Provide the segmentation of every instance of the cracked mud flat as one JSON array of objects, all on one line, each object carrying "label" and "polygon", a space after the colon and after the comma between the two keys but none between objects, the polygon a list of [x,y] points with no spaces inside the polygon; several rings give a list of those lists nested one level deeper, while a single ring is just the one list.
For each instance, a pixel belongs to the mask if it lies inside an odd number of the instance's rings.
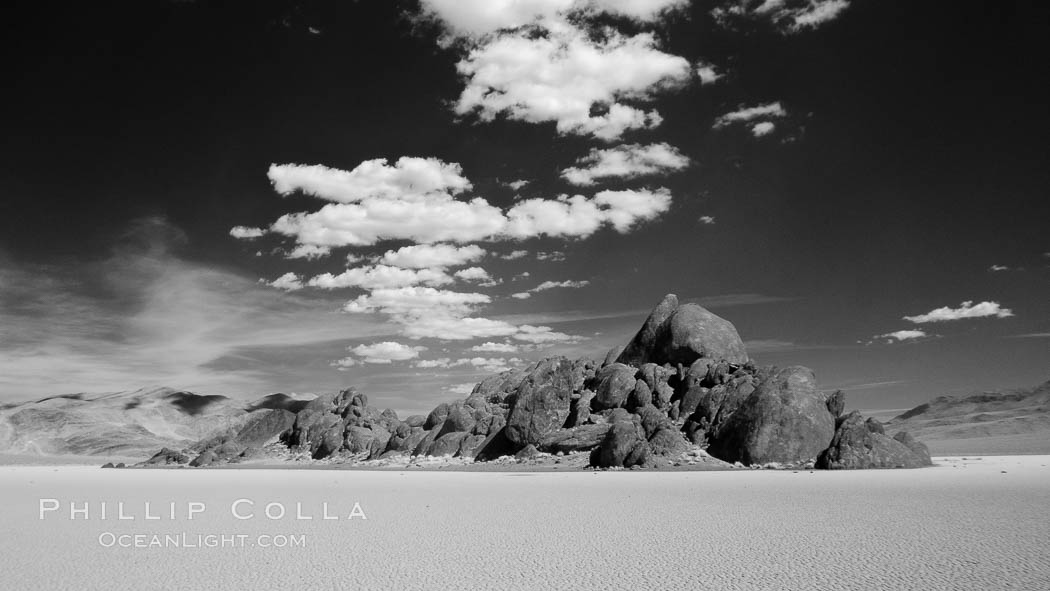
[{"label": "cracked mud flat", "polygon": [[[514,472],[213,470],[101,470],[91,467],[0,466],[0,572],[6,589],[31,589],[510,588],[673,589],[1050,589],[1050,456],[936,457],[937,467],[917,470],[811,472],[806,470],[686,472]],[[306,548],[103,548],[97,539],[101,532],[157,534],[178,532],[307,535]],[[67,515],[38,519],[39,498],[79,501],[122,501],[141,519],[70,521]],[[239,497],[254,500],[257,514],[267,502],[281,502],[292,514],[297,501],[318,519],[306,520],[233,519],[228,506]],[[207,511],[193,519],[142,521],[142,504],[192,501],[207,503]],[[368,519],[321,521],[319,504],[327,501],[340,516],[356,500]]]}]

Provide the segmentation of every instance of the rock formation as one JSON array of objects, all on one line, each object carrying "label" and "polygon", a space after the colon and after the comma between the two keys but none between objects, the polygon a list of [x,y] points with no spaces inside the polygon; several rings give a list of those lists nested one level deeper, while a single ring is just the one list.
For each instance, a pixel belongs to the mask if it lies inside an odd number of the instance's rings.
[{"label": "rock formation", "polygon": [[756,367],[750,360],[734,325],[693,303],[682,304],[671,294],[660,302],[628,345],[611,350],[602,364],[556,356],[489,377],[478,384],[466,399],[437,405],[426,417],[418,415],[401,420],[393,410],[380,411],[369,404],[366,396],[351,388],[303,403],[270,396],[237,429],[193,446],[194,459],[167,449],[148,461],[149,465],[187,462],[201,466],[249,457],[273,442],[313,459],[376,460],[398,455],[452,456],[484,461],[510,455],[523,462],[540,454],[588,452],[592,466],[610,468],[658,466],[702,446],[717,459],[749,465],[814,463],[824,469],[929,466],[929,454],[923,445],[906,434],[888,437],[880,424],[854,413],[843,417],[845,394],[820,392],[812,371],[804,367]]}]

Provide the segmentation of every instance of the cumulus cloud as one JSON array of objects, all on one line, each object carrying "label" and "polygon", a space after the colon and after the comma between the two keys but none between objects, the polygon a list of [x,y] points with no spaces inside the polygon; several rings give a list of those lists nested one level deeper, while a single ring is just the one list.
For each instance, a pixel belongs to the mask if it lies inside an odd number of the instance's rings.
[{"label": "cumulus cloud", "polygon": [[666,143],[658,143],[649,145],[633,144],[626,144],[607,149],[592,149],[588,155],[576,161],[576,166],[562,170],[561,176],[571,184],[587,186],[592,185],[598,180],[611,178],[627,179],[682,170],[690,164],[690,160],[676,148]]},{"label": "cumulus cloud", "polygon": [[764,20],[771,23],[780,31],[786,33],[795,33],[808,29],[813,29],[838,18],[849,5],[849,0],[732,0],[712,10],[712,14],[718,22],[724,25],[731,25],[736,21],[743,19]]},{"label": "cumulus cloud", "polygon": [[718,72],[716,65],[702,61],[696,64],[696,73],[702,86],[713,84],[725,76],[723,73]]},{"label": "cumulus cloud", "polygon": [[899,331],[878,335],[873,338],[882,338],[892,340],[899,342],[927,337],[927,333],[921,330],[899,330]]},{"label": "cumulus cloud", "polygon": [[265,282],[270,286],[287,291],[295,291],[303,288],[304,287],[299,277],[295,273],[289,272],[270,282]]},{"label": "cumulus cloud", "polygon": [[546,326],[542,326],[520,325],[518,329],[517,333],[513,335],[514,339],[537,345],[560,343],[575,343],[581,341],[581,337],[558,332]]},{"label": "cumulus cloud", "polygon": [[253,227],[235,226],[229,232],[232,237],[240,239],[254,239],[263,236],[266,232],[265,230]]},{"label": "cumulus cloud", "polygon": [[309,244],[300,244],[285,255],[285,258],[292,259],[303,259],[312,260],[324,257],[330,254],[330,248],[325,246],[321,246]]},{"label": "cumulus cloud", "polygon": [[476,245],[470,245],[459,247],[446,244],[420,244],[403,247],[395,251],[388,251],[381,257],[380,261],[385,264],[404,268],[417,269],[423,268],[436,269],[442,269],[464,265],[484,257],[487,251]]},{"label": "cumulus cloud", "polygon": [[[521,239],[542,236],[579,238],[589,236],[605,224],[624,234],[637,223],[654,219],[669,208],[672,199],[668,190],[661,188],[653,190],[602,191],[593,197],[563,195],[554,199],[533,198],[518,202],[505,211],[478,197],[463,202],[447,192],[412,193],[400,195],[383,190],[375,196],[362,197],[359,202],[329,203],[317,211],[282,215],[271,227],[272,231],[295,238],[298,244],[321,248],[373,245],[382,240],[406,240],[426,244],[438,242],[474,242],[484,240]],[[412,266],[412,259],[428,255],[449,257],[448,265],[468,261],[484,253],[476,248],[452,252],[451,247],[435,245],[432,249],[415,245],[384,256],[384,262]],[[343,199],[351,193],[358,194],[358,188],[341,189],[338,179],[347,180],[347,175],[332,174],[334,179],[308,189],[294,183],[309,181],[302,178],[283,178],[280,191],[291,192],[299,188],[326,199]]]},{"label": "cumulus cloud", "polygon": [[917,324],[925,323],[950,321],[973,318],[990,317],[1004,318],[1014,316],[1013,312],[1009,309],[1001,307],[999,303],[992,301],[986,301],[975,304],[971,301],[964,301],[958,308],[944,307],[935,309],[925,314],[914,316],[906,316],[902,318]]},{"label": "cumulus cloud", "polygon": [[349,269],[338,275],[326,273],[315,276],[308,281],[307,285],[323,289],[357,288],[371,289],[398,288],[419,285],[438,286],[452,283],[453,279],[443,271],[430,269],[406,269],[385,265],[376,265]]},{"label": "cumulus cloud", "polygon": [[556,262],[560,262],[566,259],[565,253],[561,251],[542,251],[536,253],[535,258],[539,261]]},{"label": "cumulus cloud", "polygon": [[734,123],[745,123],[758,119],[781,118],[786,116],[787,112],[779,101],[748,107],[742,107],[738,110],[727,113],[717,118],[713,126],[714,129],[719,129]]},{"label": "cumulus cloud", "polygon": [[348,348],[348,350],[361,359],[364,363],[379,364],[389,364],[395,361],[403,361],[417,358],[421,352],[426,350],[426,347],[418,346],[410,346],[391,341],[386,341]]},{"label": "cumulus cloud", "polygon": [[588,135],[607,141],[615,140],[628,130],[654,128],[663,121],[656,110],[645,111],[624,101],[650,100],[658,92],[685,84],[690,79],[691,69],[687,59],[660,51],[651,32],[626,36],[610,30],[604,39],[596,39],[585,31],[563,22],[541,36],[529,30],[502,33],[474,47],[456,66],[466,84],[454,107],[458,115],[476,114],[482,121],[493,121],[499,114],[513,120],[535,123],[553,123],[561,135]]},{"label": "cumulus cloud", "polygon": [[520,259],[528,255],[528,251],[524,250],[515,250],[500,257],[505,260],[513,260]]},{"label": "cumulus cloud", "polygon": [[483,285],[492,285],[496,284],[494,280],[486,270],[480,267],[472,267],[455,272],[455,277],[465,281],[477,282]]},{"label": "cumulus cloud", "polygon": [[298,191],[330,201],[341,203],[354,203],[370,197],[408,199],[419,198],[433,194],[458,194],[471,188],[470,182],[462,176],[462,170],[459,164],[447,163],[435,158],[402,157],[392,166],[383,158],[364,161],[351,171],[337,170],[320,165],[274,164],[269,167],[268,176],[277,192],[285,196]]},{"label": "cumulus cloud", "polygon": [[703,224],[708,225],[712,225],[716,223],[716,219],[712,216],[705,215],[700,217],[698,221]]},{"label": "cumulus cloud", "polygon": [[531,181],[525,180],[520,179],[506,183],[505,182],[506,186],[516,191],[518,191],[528,185]]},{"label": "cumulus cloud", "polygon": [[579,281],[569,280],[564,281],[546,281],[527,291],[513,294],[511,297],[518,299],[528,299],[532,293],[536,293],[557,288],[581,288],[589,285],[589,281],[583,280]]},{"label": "cumulus cloud", "polygon": [[775,125],[773,122],[765,121],[754,124],[751,128],[751,132],[754,137],[762,137],[771,133],[775,130]]}]

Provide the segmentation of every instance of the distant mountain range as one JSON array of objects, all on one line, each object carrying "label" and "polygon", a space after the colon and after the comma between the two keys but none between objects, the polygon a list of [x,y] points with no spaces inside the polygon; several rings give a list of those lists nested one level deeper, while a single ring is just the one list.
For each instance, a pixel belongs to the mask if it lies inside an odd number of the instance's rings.
[{"label": "distant mountain range", "polygon": [[1050,453],[1050,381],[1031,388],[986,392],[962,396],[942,396],[904,412],[887,423],[888,428],[906,430],[925,443],[934,455],[983,454]]},{"label": "distant mountain range", "polygon": [[255,410],[281,408],[296,412],[313,398],[273,394],[249,403],[218,395],[203,395],[167,388],[151,388],[97,395],[75,394],[55,396],[18,404],[0,406],[0,454],[109,456],[136,457],[151,455],[163,447],[185,447],[215,434],[239,429]]}]

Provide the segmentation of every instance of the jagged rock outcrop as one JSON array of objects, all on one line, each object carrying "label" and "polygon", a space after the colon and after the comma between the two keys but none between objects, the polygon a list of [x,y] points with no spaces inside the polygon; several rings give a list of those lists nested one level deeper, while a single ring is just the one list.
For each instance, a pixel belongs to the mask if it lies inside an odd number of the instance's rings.
[{"label": "jagged rock outcrop", "polygon": [[825,469],[915,468],[932,465],[928,452],[923,445],[904,433],[898,434],[898,438],[892,438],[886,435],[880,422],[870,418],[865,420],[858,411],[854,411],[841,419],[829,447],[821,453],[816,462],[817,468]]},{"label": "jagged rock outcrop", "polygon": [[[902,432],[890,439],[880,423],[853,414],[843,417],[846,395],[840,391],[829,395],[818,390],[813,372],[805,367],[759,368],[752,364],[734,325],[695,304],[681,304],[670,294],[659,303],[629,344],[612,350],[603,363],[555,356],[481,380],[466,399],[438,404],[430,413],[400,420],[396,412],[371,407],[366,396],[351,388],[301,404],[274,395],[237,429],[197,445],[193,465],[205,466],[249,456],[275,440],[314,459],[362,460],[414,455],[461,457],[484,461],[511,455],[523,461],[544,454],[588,452],[593,467],[630,468],[666,464],[701,446],[717,459],[748,464],[798,464],[816,460],[819,468],[851,468],[929,465],[929,454],[924,445]],[[154,458],[156,463],[189,462],[168,448]]]},{"label": "jagged rock outcrop", "polygon": [[190,462],[189,456],[179,451],[167,448],[163,448],[147,460],[138,465],[143,466],[154,466],[178,464],[186,464]]}]

